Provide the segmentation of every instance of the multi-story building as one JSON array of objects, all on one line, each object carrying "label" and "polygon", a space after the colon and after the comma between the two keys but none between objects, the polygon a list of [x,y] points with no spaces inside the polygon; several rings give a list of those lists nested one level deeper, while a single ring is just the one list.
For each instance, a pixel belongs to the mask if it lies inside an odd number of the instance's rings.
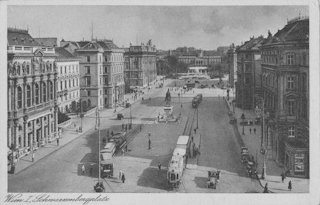
[{"label": "multi-story building", "polygon": [[227,55],[228,53],[228,62],[229,76],[229,80],[228,82],[231,87],[231,88],[235,88],[235,83],[237,80],[237,56],[236,49],[234,45],[235,44],[232,44],[229,49]]},{"label": "multi-story building", "polygon": [[80,59],[77,58],[68,51],[60,47],[56,47],[55,52],[57,55],[57,60],[56,58],[58,75],[57,78],[57,99],[59,107],[60,112],[64,113],[69,112],[73,112],[77,109],[77,105],[80,99],[80,85],[79,80],[80,74],[79,63]]},{"label": "multi-story building", "polygon": [[125,88],[124,75],[124,49],[119,48],[110,40],[98,40],[97,42],[103,49],[103,70],[101,71],[103,75],[100,81],[103,85],[103,100],[105,108],[113,108],[116,104],[124,101],[124,92]]},{"label": "multi-story building", "polygon": [[268,158],[273,158],[278,163],[283,165],[294,176],[309,177],[309,20],[306,16],[305,18],[298,17],[288,21],[284,28],[280,30],[273,36],[269,33],[267,40],[261,47],[263,95],[266,114],[266,118],[263,142],[264,146],[268,151]]},{"label": "multi-story building", "polygon": [[156,68],[156,48],[152,44],[150,40],[147,45],[130,46],[129,51],[124,53],[125,57],[125,68],[124,72],[125,74],[126,92],[130,91],[127,89],[138,87],[147,87],[156,80],[157,73]]},{"label": "multi-story building", "polygon": [[91,41],[83,41],[77,42],[61,41],[60,45],[72,53],[78,58],[80,58],[80,91],[81,100],[85,105],[87,107],[92,107],[96,106],[100,109],[105,108],[114,108],[118,103],[122,103],[124,99],[124,77],[123,68],[124,66],[123,49],[119,49],[111,40],[100,40],[96,39]]},{"label": "multi-story building", "polygon": [[19,157],[30,152],[31,148],[36,149],[41,146],[56,139],[58,127],[58,112],[56,91],[57,77],[57,65],[55,61],[56,57],[55,48],[43,46],[33,39],[27,30],[8,28],[7,43],[8,69],[8,137],[7,145],[12,149],[19,150]]},{"label": "multi-story building", "polygon": [[195,55],[189,54],[191,55],[186,54],[178,57],[179,62],[181,62],[188,65],[193,66],[208,66],[220,63],[221,61],[221,56],[217,56],[207,55],[206,56],[200,55]]},{"label": "multi-story building", "polygon": [[237,106],[246,109],[253,109],[256,105],[254,96],[261,93],[261,55],[259,47],[264,40],[265,40],[262,35],[257,38],[252,37],[249,41],[245,42],[242,46],[238,47],[236,51],[237,61],[237,72],[236,95],[236,102]]}]

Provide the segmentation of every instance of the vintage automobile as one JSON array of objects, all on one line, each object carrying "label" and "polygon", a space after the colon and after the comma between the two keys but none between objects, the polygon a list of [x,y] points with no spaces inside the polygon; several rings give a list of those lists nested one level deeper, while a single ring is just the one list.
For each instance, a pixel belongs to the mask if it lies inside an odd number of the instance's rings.
[{"label": "vintage automobile", "polygon": [[219,173],[215,171],[208,171],[208,177],[207,184],[207,188],[211,188],[216,189],[218,183]]},{"label": "vintage automobile", "polygon": [[120,119],[124,118],[123,114],[119,113],[117,115],[117,119],[122,120]]}]

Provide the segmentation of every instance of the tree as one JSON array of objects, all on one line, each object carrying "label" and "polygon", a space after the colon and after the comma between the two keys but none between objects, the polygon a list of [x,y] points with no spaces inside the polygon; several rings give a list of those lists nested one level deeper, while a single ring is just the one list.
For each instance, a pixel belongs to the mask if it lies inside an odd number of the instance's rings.
[{"label": "tree", "polygon": [[76,112],[77,108],[77,102],[76,101],[72,101],[70,108],[71,112]]}]

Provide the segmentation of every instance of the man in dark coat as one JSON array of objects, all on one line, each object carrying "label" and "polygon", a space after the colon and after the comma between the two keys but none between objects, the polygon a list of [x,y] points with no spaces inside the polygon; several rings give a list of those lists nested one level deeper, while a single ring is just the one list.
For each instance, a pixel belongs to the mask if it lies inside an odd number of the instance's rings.
[{"label": "man in dark coat", "polygon": [[290,180],[288,184],[288,188],[291,192],[292,188],[292,184]]},{"label": "man in dark coat", "polygon": [[126,175],[122,174],[122,178],[121,179],[124,184],[125,181],[125,176]]},{"label": "man in dark coat", "polygon": [[268,193],[268,183],[266,183],[264,189],[263,193]]}]

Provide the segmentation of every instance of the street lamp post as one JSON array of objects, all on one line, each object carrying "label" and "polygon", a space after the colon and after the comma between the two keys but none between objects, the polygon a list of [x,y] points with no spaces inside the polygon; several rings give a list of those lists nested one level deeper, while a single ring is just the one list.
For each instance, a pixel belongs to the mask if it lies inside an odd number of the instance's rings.
[{"label": "street lamp post", "polygon": [[243,123],[242,126],[243,130],[242,128],[242,134],[245,135],[244,130],[244,121],[245,117],[244,113],[242,113],[241,118]]},{"label": "street lamp post", "polygon": [[132,116],[131,107],[132,105],[130,103],[130,117],[129,130],[131,130],[132,126]]},{"label": "street lamp post", "polygon": [[80,97],[80,113],[81,125],[79,131],[82,132],[83,123],[83,119],[82,106],[82,101]]},{"label": "street lamp post", "polygon": [[198,124],[199,120],[198,122],[199,117],[198,113],[198,109],[199,103],[197,106],[197,131],[198,129]]},{"label": "street lamp post", "polygon": [[266,159],[267,151],[265,147],[264,146],[264,125],[265,121],[264,117],[265,119],[264,112],[264,98],[257,95],[255,96],[259,102],[260,101],[261,105],[262,103],[262,116],[261,133],[261,154],[265,155],[263,157],[263,165],[261,179],[265,179],[266,175],[266,170],[267,168],[266,163]]}]

